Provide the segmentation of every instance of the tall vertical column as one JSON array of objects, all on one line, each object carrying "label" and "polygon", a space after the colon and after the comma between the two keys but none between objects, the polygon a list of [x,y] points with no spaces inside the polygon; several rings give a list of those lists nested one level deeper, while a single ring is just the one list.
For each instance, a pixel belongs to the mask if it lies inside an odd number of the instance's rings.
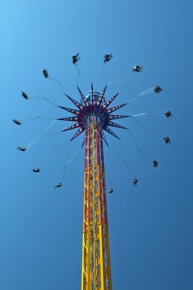
[{"label": "tall vertical column", "polygon": [[88,116],[86,123],[86,136],[85,145],[84,168],[84,191],[83,214],[83,225],[82,248],[82,273],[81,290],[112,290],[111,268],[110,263],[110,253],[109,242],[108,221],[106,191],[104,165],[103,151],[102,130],[100,119],[98,115],[93,114]]}]

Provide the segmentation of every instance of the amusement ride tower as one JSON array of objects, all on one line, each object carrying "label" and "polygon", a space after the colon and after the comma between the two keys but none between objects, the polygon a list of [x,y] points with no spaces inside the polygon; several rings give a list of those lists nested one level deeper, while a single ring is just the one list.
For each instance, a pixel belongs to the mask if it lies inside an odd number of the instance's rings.
[{"label": "amusement ride tower", "polygon": [[[84,148],[84,165],[83,220],[82,245],[82,261],[81,284],[81,290],[112,290],[112,283],[110,257],[109,235],[106,190],[103,141],[108,145],[104,132],[104,130],[119,140],[119,138],[109,127],[114,127],[129,130],[125,127],[113,122],[113,120],[129,117],[130,116],[111,114],[129,103],[126,103],[109,108],[110,105],[118,95],[118,92],[106,102],[105,95],[107,84],[101,93],[98,92],[93,89],[93,85],[91,82],[91,89],[88,95],[84,96],[79,87],[77,87],[82,100],[78,102],[63,92],[66,96],[78,109],[73,109],[57,105],[44,98],[44,99],[58,107],[73,114],[73,116],[56,119],[53,120],[71,121],[76,123],[59,132],[63,132],[78,128],[78,130],[71,139],[70,142],[84,132],[85,133],[82,145]],[[159,93],[163,91],[160,86],[156,86],[136,96],[147,94],[150,92]],[[138,66],[134,66],[132,72],[141,72],[143,67]],[[34,141],[25,147],[16,147],[21,151],[25,151]],[[171,143],[169,137],[164,137],[163,140],[167,145]],[[167,111],[163,114],[168,118],[172,117],[171,111]],[[43,69],[44,78],[49,78],[47,70]],[[153,164],[153,168],[157,167],[158,163],[156,160],[151,160]],[[13,122],[19,125],[23,123],[13,118]],[[26,99],[30,98],[22,91],[22,96]],[[137,185],[137,179],[133,177],[133,185]],[[33,170],[33,172],[40,172],[41,167]],[[149,158],[149,156],[139,149],[135,141],[137,148]],[[59,187],[63,184],[60,182],[55,188]],[[57,151],[57,149],[49,153],[48,158],[52,152]],[[60,83],[56,81],[61,87]],[[146,129],[145,132],[149,133]],[[39,136],[35,141],[40,138]]]},{"label": "amusement ride tower", "polygon": [[63,130],[65,131],[80,127],[71,140],[71,141],[85,131],[85,135],[83,144],[85,148],[84,161],[84,185],[83,220],[82,247],[82,271],[81,290],[111,290],[112,288],[110,257],[109,238],[107,207],[105,176],[103,145],[103,140],[108,145],[106,138],[103,131],[104,130],[111,134],[115,137],[119,139],[109,127],[110,126],[126,129],[126,128],[113,122],[112,120],[122,118],[129,117],[124,115],[112,115],[110,114],[127,104],[124,104],[110,108],[108,108],[112,101],[117,97],[118,93],[106,102],[105,97],[106,86],[101,94],[93,90],[93,85],[91,84],[90,94],[85,97],[78,87],[78,89],[81,96],[81,103],[79,103],[70,97],[66,96],[77,106],[79,110],[76,110],[64,107],[59,107],[75,115],[74,117],[61,118],[57,120],[72,121],[76,121],[75,124]]}]

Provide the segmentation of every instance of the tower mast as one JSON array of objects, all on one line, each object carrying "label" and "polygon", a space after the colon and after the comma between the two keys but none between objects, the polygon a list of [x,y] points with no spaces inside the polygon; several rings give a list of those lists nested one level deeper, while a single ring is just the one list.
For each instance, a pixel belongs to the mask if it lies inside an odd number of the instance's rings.
[{"label": "tower mast", "polygon": [[92,115],[89,115],[86,121],[85,149],[84,162],[84,191],[83,214],[83,223],[82,246],[82,277],[81,290],[96,290],[100,289],[105,290],[112,290],[112,285],[110,259],[109,238],[107,206],[106,193],[103,150],[102,131],[102,126],[100,116],[93,113]]}]

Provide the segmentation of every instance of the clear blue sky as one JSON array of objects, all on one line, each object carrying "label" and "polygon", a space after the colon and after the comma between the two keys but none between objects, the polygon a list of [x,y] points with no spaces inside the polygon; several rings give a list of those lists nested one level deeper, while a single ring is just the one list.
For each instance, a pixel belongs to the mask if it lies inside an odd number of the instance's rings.
[{"label": "clear blue sky", "polygon": [[[105,156],[110,182],[107,178],[107,188],[112,185],[115,191],[108,199],[108,206],[113,289],[124,290],[192,290],[193,280],[193,164],[192,112],[193,104],[192,98],[193,4],[191,0],[167,0],[141,1],[137,0],[95,1],[84,0],[48,1],[0,1],[0,73],[1,77],[0,116],[1,141],[0,146],[0,172],[1,176],[0,205],[0,290],[45,290],[80,289],[81,258],[82,206],[83,171],[83,149],[68,165],[64,175],[63,186],[55,191],[53,186],[60,181],[66,164],[79,149],[82,142],[82,136],[51,155],[39,174],[32,173],[31,169],[40,166],[50,151],[66,143],[74,135],[74,131],[43,138],[25,152],[16,151],[16,146],[25,146],[42,134],[52,121],[48,119],[36,119],[18,126],[12,122],[12,118],[24,121],[37,115],[55,119],[71,115],[60,109],[52,109],[53,105],[36,97],[45,97],[59,105],[75,108],[65,96],[56,96],[62,93],[59,85],[44,78],[41,69],[46,68],[51,76],[60,81],[65,93],[79,101],[80,97],[75,86],[78,75],[76,68],[72,65],[71,56],[79,51],[81,58],[79,63],[80,75],[78,83],[84,94],[88,94],[91,79],[96,89],[100,91],[104,88],[105,83],[120,79],[129,74],[135,64],[144,65],[143,73],[133,75],[124,82],[123,86],[119,83],[108,86],[106,95],[108,99],[121,90],[114,104],[121,104],[129,101],[138,94],[157,85],[163,86],[163,93],[138,97],[132,104],[147,111],[163,112],[169,110],[174,114],[174,119],[167,119],[161,113],[139,117],[135,119],[149,131],[161,136],[169,136],[172,142],[171,146],[166,146],[161,137],[139,132],[143,130],[131,118],[120,120],[118,123],[128,127],[141,150],[159,162],[158,169],[152,170],[151,159],[138,151],[129,133],[115,127],[114,132],[121,138],[121,143],[106,132],[110,148],[122,157],[121,144],[123,148],[125,161],[140,181],[136,189],[132,185],[132,176],[121,160],[105,147]],[[103,57],[107,53],[113,53],[113,60],[104,67],[105,80],[101,73]],[[58,132],[71,124],[57,121],[47,132]],[[120,109],[120,114],[139,114],[140,110],[130,105]],[[25,91],[32,99],[27,101],[22,98],[21,91]]]}]

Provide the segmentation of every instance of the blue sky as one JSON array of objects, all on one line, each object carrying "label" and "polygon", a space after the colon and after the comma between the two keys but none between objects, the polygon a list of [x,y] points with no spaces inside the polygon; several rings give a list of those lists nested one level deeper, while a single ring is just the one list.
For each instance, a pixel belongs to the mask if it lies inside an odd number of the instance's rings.
[{"label": "blue sky", "polygon": [[[115,133],[120,137],[121,142],[106,133],[110,149],[105,148],[105,160],[109,179],[106,177],[107,189],[112,185],[114,192],[108,199],[108,207],[113,289],[154,290],[191,290],[193,282],[193,173],[192,156],[193,141],[191,126],[193,121],[192,112],[193,20],[193,5],[191,0],[119,1],[79,1],[19,1],[0,1],[0,57],[1,95],[0,99],[1,117],[0,167],[1,177],[0,206],[0,288],[8,290],[43,290],[80,289],[81,258],[82,206],[83,172],[83,150],[69,163],[64,173],[65,165],[80,149],[82,142],[82,135],[65,146],[75,132],[71,131],[42,138],[25,152],[16,151],[16,146],[25,146],[42,134],[51,123],[51,119],[69,116],[69,114],[39,97],[44,97],[59,105],[74,108],[73,104],[62,95],[60,85],[43,77],[41,69],[46,68],[51,76],[60,82],[65,93],[79,101],[80,97],[76,88],[77,82],[84,94],[88,93],[91,81],[99,92],[108,83],[106,99],[121,91],[114,104],[129,102],[132,98],[156,85],[160,85],[164,89],[161,94],[141,95],[131,103],[137,107],[128,105],[119,110],[120,114],[139,114],[142,110],[160,112],[135,118],[147,130],[159,136],[142,132],[142,128],[131,118],[120,120],[118,123],[129,128],[138,146],[146,154],[140,153],[128,132],[114,128]],[[143,73],[131,75],[124,83],[111,83],[128,75],[135,64],[143,65]],[[122,145],[125,161],[139,181],[137,188],[132,186],[132,175],[121,160],[112,151],[122,157]],[[54,123],[46,133],[58,132],[71,124],[59,121]],[[80,76],[71,61],[71,56],[78,52],[81,57],[79,64]],[[32,173],[31,169],[41,166],[49,152],[64,146],[51,154],[39,174]],[[113,53],[112,61],[103,67],[103,56],[107,53]],[[170,110],[175,117],[169,120],[163,116],[165,110]],[[172,145],[166,146],[161,139],[165,136],[170,136]],[[158,160],[158,169],[152,170],[151,158]],[[61,180],[63,175],[63,186],[55,191],[53,186]],[[24,100],[21,95],[21,91],[25,91],[32,99]],[[13,118],[23,121],[21,127],[12,122]],[[50,119],[37,118],[28,122],[31,117],[42,116]]]}]

